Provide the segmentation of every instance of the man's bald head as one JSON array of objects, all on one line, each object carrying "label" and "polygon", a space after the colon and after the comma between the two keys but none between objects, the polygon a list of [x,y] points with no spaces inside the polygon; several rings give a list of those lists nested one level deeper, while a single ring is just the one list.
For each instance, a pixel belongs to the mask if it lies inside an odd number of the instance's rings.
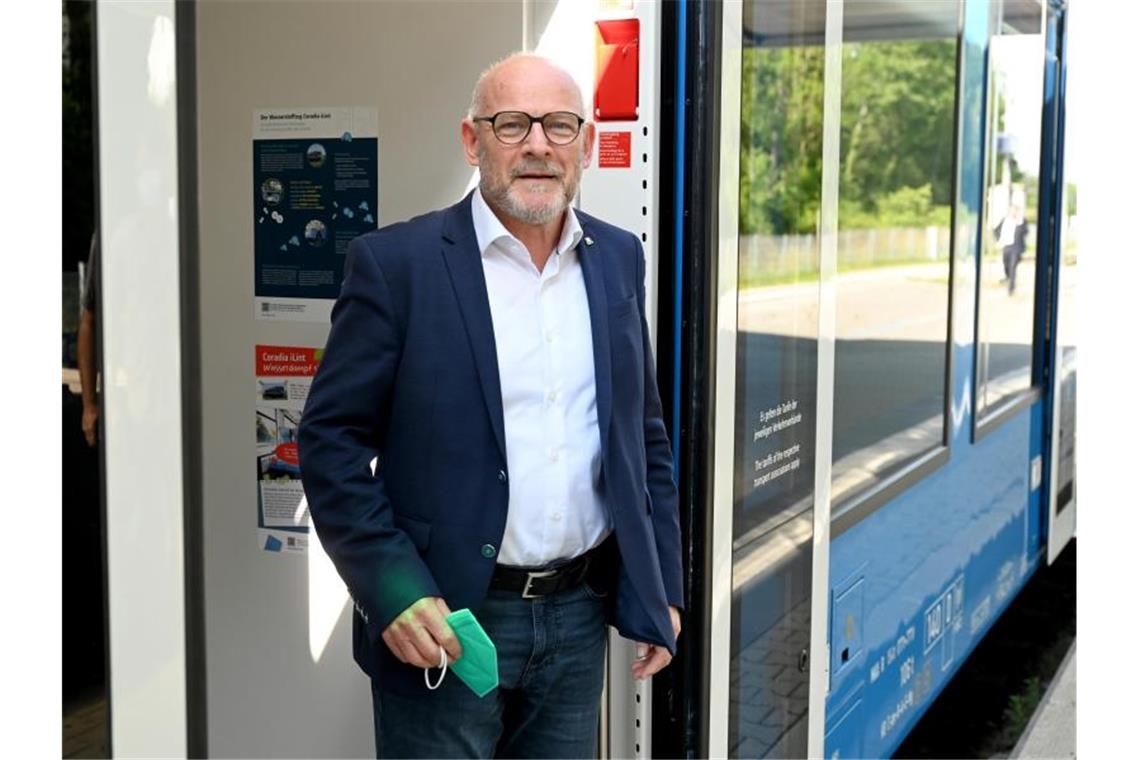
[{"label": "man's bald head", "polygon": [[[528,53],[516,53],[494,64],[480,76],[474,90],[469,116],[459,125],[467,163],[480,169],[480,191],[484,199],[500,216],[534,228],[559,224],[565,210],[577,193],[583,169],[590,164],[595,135],[593,124],[584,118],[582,92],[573,77],[563,68],[543,57]],[[551,142],[541,121],[536,128],[534,122],[549,114],[572,112],[580,119],[578,134],[570,141]],[[531,122],[521,140],[505,141],[495,135],[491,117],[503,112],[514,112],[529,115]]]},{"label": "man's bald head", "polygon": [[496,62],[481,73],[475,84],[468,113],[469,118],[489,115],[489,109],[495,107],[496,95],[504,90],[504,83],[521,75],[527,74],[540,77],[552,86],[572,91],[575,104],[575,111],[580,115],[585,116],[581,90],[571,74],[567,70],[545,57],[526,52],[516,52]]}]

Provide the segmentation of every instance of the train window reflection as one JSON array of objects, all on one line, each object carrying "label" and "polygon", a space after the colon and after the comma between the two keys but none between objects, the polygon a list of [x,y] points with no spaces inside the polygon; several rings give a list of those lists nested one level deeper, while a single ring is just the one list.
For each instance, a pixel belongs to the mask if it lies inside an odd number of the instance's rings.
[{"label": "train window reflection", "polygon": [[944,443],[952,205],[954,201],[954,158],[957,37],[957,2],[877,3],[874,15],[858,2],[845,5],[841,110],[833,456],[833,498],[837,507]]},{"label": "train window reflection", "polygon": [[992,4],[987,117],[988,145],[985,168],[986,197],[983,212],[982,258],[978,286],[977,364],[977,420],[983,420],[991,412],[1030,387],[1034,315],[1037,221],[1044,55],[1043,12],[1041,5],[1030,0],[1008,0]]}]

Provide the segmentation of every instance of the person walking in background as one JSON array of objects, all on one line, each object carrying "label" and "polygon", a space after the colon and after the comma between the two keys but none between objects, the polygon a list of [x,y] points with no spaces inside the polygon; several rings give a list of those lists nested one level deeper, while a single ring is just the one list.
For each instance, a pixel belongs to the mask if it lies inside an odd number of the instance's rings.
[{"label": "person walking in background", "polygon": [[996,241],[1002,252],[1002,259],[1004,275],[1002,282],[1006,283],[1009,295],[1013,295],[1015,291],[1017,267],[1026,248],[1026,238],[1028,227],[1024,212],[1024,200],[1015,197],[1011,202],[1004,217],[994,231]]}]

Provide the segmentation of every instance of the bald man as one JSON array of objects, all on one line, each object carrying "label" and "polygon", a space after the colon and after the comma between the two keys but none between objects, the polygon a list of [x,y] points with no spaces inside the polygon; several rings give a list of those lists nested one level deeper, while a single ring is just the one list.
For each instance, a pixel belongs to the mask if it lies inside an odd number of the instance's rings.
[{"label": "bald man", "polygon": [[[578,87],[567,71],[535,55],[514,54],[481,74],[459,131],[466,160],[480,170],[479,187],[456,205],[363,235],[351,244],[323,360],[310,392],[299,433],[302,475],[313,524],[354,599],[354,657],[372,681],[378,757],[595,757],[608,623],[638,645],[632,678],[648,678],[668,664],[675,652],[683,600],[678,500],[646,326],[644,253],[637,236],[571,208],[596,138]],[[464,656],[446,615],[463,607],[471,610],[497,648],[499,686],[480,698],[462,680],[434,669]]]}]

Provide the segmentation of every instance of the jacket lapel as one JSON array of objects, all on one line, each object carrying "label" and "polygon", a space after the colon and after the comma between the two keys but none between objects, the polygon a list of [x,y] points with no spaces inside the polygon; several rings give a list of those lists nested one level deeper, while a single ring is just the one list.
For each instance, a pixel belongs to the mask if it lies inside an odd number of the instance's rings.
[{"label": "jacket lapel", "polygon": [[608,446],[612,404],[611,377],[611,354],[608,318],[608,299],[606,293],[606,279],[602,257],[604,254],[588,226],[583,223],[583,236],[577,248],[583,272],[589,308],[593,347],[596,388],[596,401],[603,460]]},{"label": "jacket lapel", "polygon": [[467,331],[487,410],[500,452],[506,462],[506,452],[501,389],[492,319],[482,263],[475,236],[471,214],[470,197],[469,193],[460,203],[447,210],[442,228],[443,256]]}]

